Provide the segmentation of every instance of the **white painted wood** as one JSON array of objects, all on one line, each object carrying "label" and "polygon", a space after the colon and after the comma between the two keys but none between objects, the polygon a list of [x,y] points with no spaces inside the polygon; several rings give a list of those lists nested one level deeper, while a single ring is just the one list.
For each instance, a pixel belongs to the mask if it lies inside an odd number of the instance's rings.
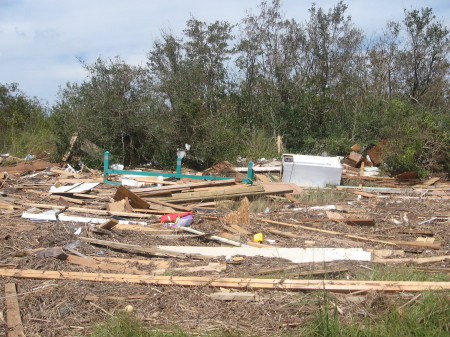
[{"label": "white painted wood", "polygon": [[[100,224],[111,220],[107,218],[94,218],[74,216],[67,216],[62,213],[58,215],[58,220],[55,214],[48,214],[47,212],[36,214],[24,212],[22,215],[22,218],[34,220],[51,221],[57,221],[55,220],[70,222],[88,223],[95,224]],[[123,220],[119,220],[119,224],[136,224],[145,226],[148,224],[145,222],[138,222]]]},{"label": "white painted wood", "polygon": [[366,261],[371,261],[372,252],[367,252],[360,248],[273,248],[259,248],[253,247],[249,248],[243,247],[208,247],[186,246],[158,246],[159,249],[175,252],[189,254],[197,254],[216,257],[227,256],[257,256],[282,258],[287,259],[294,263],[328,262],[345,260]]}]

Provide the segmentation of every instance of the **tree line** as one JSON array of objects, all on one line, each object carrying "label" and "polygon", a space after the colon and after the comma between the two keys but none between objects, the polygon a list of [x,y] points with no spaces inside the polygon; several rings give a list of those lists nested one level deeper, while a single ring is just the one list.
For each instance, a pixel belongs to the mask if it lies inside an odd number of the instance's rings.
[{"label": "tree line", "polygon": [[234,160],[239,156],[254,159],[258,157],[276,155],[275,137],[282,136],[285,148],[292,152],[314,154],[325,152],[342,155],[356,142],[366,146],[388,139],[385,161],[392,172],[418,170],[423,174],[449,169],[450,122],[449,103],[449,32],[447,27],[437,19],[431,8],[405,10],[403,21],[388,22],[379,36],[369,38],[355,25],[347,14],[348,7],[342,0],[329,10],[311,5],[308,18],[303,23],[284,17],[280,0],[260,3],[256,14],[248,13],[237,25],[220,20],[210,23],[191,17],[180,36],[164,31],[149,49],[145,66],[129,65],[119,57],[108,59],[99,58],[91,64],[80,62],[88,75],[82,83],[68,83],[59,93],[49,118],[58,153],[64,152],[73,133],[78,132],[80,143],[76,150],[88,160],[101,164],[101,157],[92,156],[80,146],[88,143],[109,151],[126,166],[151,162],[163,167],[173,166],[176,150],[187,144],[191,145],[186,161],[192,167],[202,169],[219,160]]}]

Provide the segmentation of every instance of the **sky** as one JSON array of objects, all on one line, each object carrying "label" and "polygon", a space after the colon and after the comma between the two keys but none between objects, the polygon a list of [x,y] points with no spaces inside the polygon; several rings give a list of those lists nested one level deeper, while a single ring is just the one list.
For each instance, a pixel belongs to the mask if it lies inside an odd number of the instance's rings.
[{"label": "sky", "polygon": [[[221,20],[236,24],[249,13],[257,14],[260,0],[10,0],[0,0],[0,84],[18,83],[20,88],[28,97],[37,97],[42,103],[51,105],[55,103],[59,89],[69,82],[82,82],[86,74],[80,63],[80,59],[88,63],[94,62],[98,57],[111,58],[118,56],[129,64],[145,65],[147,53],[163,31],[169,31],[180,37],[187,20],[193,17],[202,21],[211,22]],[[355,26],[363,30],[368,39],[381,33],[386,23],[390,20],[400,21],[403,17],[403,9],[433,8],[435,14],[445,25],[450,26],[450,0],[345,0],[348,7],[347,14],[351,16]],[[281,0],[282,10],[286,18],[302,22],[309,17],[308,11],[313,1],[301,0]],[[339,0],[316,0],[317,7],[332,8]]]}]

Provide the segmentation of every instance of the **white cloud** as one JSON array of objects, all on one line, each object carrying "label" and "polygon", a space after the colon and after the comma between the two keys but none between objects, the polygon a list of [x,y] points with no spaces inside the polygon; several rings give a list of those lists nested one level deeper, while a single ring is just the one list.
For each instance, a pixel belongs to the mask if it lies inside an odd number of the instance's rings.
[{"label": "white cloud", "polygon": [[[37,96],[51,102],[55,100],[58,87],[68,82],[81,81],[85,74],[76,57],[92,63],[98,56],[107,57],[119,56],[127,62],[135,64],[145,64],[146,53],[151,48],[153,41],[159,37],[162,30],[168,30],[179,36],[191,15],[201,20],[209,21],[222,20],[236,23],[245,16],[248,9],[257,14],[260,0],[167,0],[163,1],[127,0],[84,0],[72,1],[50,0],[0,0],[0,83],[18,82],[21,89],[29,96]],[[348,13],[357,27],[362,28],[368,36],[379,33],[389,19],[400,20],[403,16],[403,8],[433,7],[438,18],[443,18],[448,26],[450,15],[450,4],[443,0],[428,1],[424,0],[379,0],[375,1],[347,0],[349,7]],[[282,0],[282,9],[286,17],[301,21],[307,20],[312,1],[292,0]],[[317,6],[330,8],[336,4],[337,0],[316,0]]]}]

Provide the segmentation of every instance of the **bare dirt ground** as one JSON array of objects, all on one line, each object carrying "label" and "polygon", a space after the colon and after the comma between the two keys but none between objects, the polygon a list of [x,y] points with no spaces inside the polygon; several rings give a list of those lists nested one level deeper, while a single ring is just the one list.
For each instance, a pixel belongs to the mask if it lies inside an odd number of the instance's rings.
[{"label": "bare dirt ground", "polygon": [[[324,297],[316,293],[247,289],[257,295],[254,300],[238,301],[213,300],[209,295],[222,289],[206,287],[157,286],[144,284],[106,283],[69,280],[40,280],[0,277],[1,290],[6,283],[16,283],[20,309],[26,336],[72,336],[89,335],[92,327],[116,313],[123,311],[125,306],[132,305],[135,313],[149,324],[163,328],[177,326],[191,333],[204,333],[221,330],[264,336],[277,335],[305,327],[315,315]],[[314,203],[298,203],[293,206],[295,210],[286,208],[288,201],[278,200],[276,209],[266,214],[252,214],[250,226],[245,228],[251,233],[264,232],[266,239],[276,240],[276,247],[333,247],[395,250],[386,257],[430,257],[448,254],[450,243],[449,229],[450,203],[448,197],[429,197],[405,199],[396,195],[384,198],[360,198],[346,194],[344,198],[333,203],[342,214],[356,218],[374,218],[376,226],[353,226],[342,222],[328,221],[324,210],[310,210]],[[44,258],[27,255],[26,251],[39,248],[60,247],[78,240],[80,236],[74,235],[74,229],[82,227],[81,235],[100,239],[149,247],[158,245],[217,246],[221,244],[207,239],[174,232],[172,237],[135,231],[113,230],[110,236],[92,233],[87,225],[76,223],[33,221],[21,218],[22,212],[30,209],[23,203],[65,204],[48,196],[48,187],[55,182],[55,176],[44,176],[33,177],[14,177],[0,183],[0,192],[3,199],[15,205],[15,209],[0,209],[0,268],[95,272],[95,270],[51,257]],[[275,258],[247,257],[237,261],[228,261],[223,257],[217,259],[193,260],[164,259],[171,262],[165,275],[325,279],[356,279],[360,273],[375,268],[375,263],[352,261],[296,265],[295,269],[290,261]],[[330,298],[349,320],[370,318],[386,309],[390,303],[405,303],[415,295],[408,293],[385,293],[370,291],[357,294],[332,294]],[[406,231],[418,229],[441,244],[437,249],[403,246],[395,248],[374,242],[362,242],[343,237],[293,228],[273,227],[296,234],[297,238],[290,238],[266,232],[268,225],[256,220],[256,216],[274,220],[382,240],[396,240],[413,241],[426,235]],[[77,252],[93,257],[112,257],[150,260],[156,263],[145,265],[134,263],[126,265],[149,273],[153,270],[160,268],[156,262],[162,259],[93,245],[81,241],[76,247]],[[197,212],[192,228],[211,234],[224,232],[223,221],[211,218],[211,213]],[[92,194],[100,197],[86,201],[89,208],[103,209],[116,190],[113,186],[99,185]],[[226,264],[226,269],[218,273],[171,271],[171,268],[209,265],[210,261]],[[450,268],[448,261],[420,266],[429,272],[447,274]],[[3,290],[0,296],[0,310],[4,311],[0,319],[0,336],[7,336],[5,301]],[[286,270],[263,276],[262,271],[273,268],[284,268]],[[314,275],[300,275],[315,270],[329,270],[329,273]],[[251,239],[252,235],[241,235],[240,240],[243,244]],[[320,222],[301,222],[306,218],[321,219]],[[116,273],[102,269],[102,273]],[[443,189],[448,187],[448,182],[444,182]],[[420,225],[424,220],[435,219]]]}]

